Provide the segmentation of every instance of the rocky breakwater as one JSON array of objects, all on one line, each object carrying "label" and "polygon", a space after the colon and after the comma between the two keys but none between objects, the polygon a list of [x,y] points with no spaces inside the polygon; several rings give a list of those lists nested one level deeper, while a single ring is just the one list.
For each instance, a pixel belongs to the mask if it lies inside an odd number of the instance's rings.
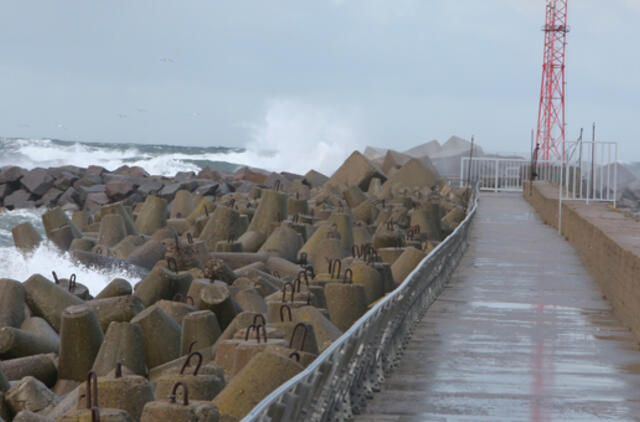
[{"label": "rocky breakwater", "polygon": [[[136,168],[123,168],[110,172],[98,167],[24,170],[13,167],[0,172],[0,195],[6,207],[43,206],[50,208],[41,216],[48,239],[83,263],[96,266],[125,265],[139,270],[141,280],[114,279],[99,292],[90,292],[75,276],[64,274],[35,274],[26,280],[0,279],[0,419],[4,421],[143,421],[237,421],[274,389],[308,365],[372,306],[401,283],[417,264],[463,220],[471,192],[465,188],[452,188],[423,162],[411,159],[389,176],[358,152],[354,152],[330,178],[312,170],[304,176],[285,173],[271,173],[245,168],[231,175],[209,171],[166,178],[151,176]],[[13,230],[15,245],[28,254],[43,238],[26,222]]]}]

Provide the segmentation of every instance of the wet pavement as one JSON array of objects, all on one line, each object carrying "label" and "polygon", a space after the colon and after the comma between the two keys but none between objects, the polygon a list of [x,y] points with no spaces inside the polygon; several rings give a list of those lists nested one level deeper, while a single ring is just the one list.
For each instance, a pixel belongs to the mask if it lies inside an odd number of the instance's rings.
[{"label": "wet pavement", "polygon": [[383,422],[452,421],[557,421],[640,420],[640,349],[634,336],[615,317],[597,285],[584,268],[576,252],[554,229],[543,224],[534,211],[518,194],[482,194],[478,211],[470,233],[470,245],[452,279],[416,329],[400,363],[356,420]]}]

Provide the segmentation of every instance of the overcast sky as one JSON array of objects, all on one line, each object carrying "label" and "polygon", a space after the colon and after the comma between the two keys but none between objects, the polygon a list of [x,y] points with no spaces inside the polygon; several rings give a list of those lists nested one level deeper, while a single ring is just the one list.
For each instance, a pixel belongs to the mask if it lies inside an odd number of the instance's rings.
[{"label": "overcast sky", "polygon": [[[333,137],[356,148],[367,144],[403,150],[430,139],[446,140],[452,133],[468,138],[473,134],[485,149],[496,152],[528,151],[530,131],[536,124],[543,44],[544,0],[293,0],[289,1],[145,0],[3,0],[0,4],[0,136],[41,137],[91,141],[243,146],[265,135],[307,144]],[[640,159],[640,52],[640,0],[569,0],[570,33],[567,62],[567,137],[575,139],[581,126],[588,127],[597,120],[600,139],[620,142],[621,158]]]}]

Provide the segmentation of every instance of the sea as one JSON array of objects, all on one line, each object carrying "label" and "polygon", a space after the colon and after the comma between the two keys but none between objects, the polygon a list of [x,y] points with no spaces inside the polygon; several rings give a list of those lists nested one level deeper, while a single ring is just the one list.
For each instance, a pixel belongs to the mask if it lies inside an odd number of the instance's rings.
[{"label": "sea", "polygon": [[[72,165],[83,167],[98,165],[112,171],[123,165],[138,166],[155,175],[173,176],[178,172],[192,171],[197,172],[205,167],[225,171],[233,171],[243,166],[257,167],[275,171],[288,171],[304,174],[311,168],[330,173],[348,155],[346,151],[331,145],[326,145],[321,142],[303,147],[300,143],[268,145],[268,149],[261,149],[259,145],[254,144],[244,148],[218,146],[206,147],[125,143],[100,143],[46,139],[0,138],[0,167],[13,165],[28,169]],[[44,236],[41,218],[44,209],[0,211],[0,278],[8,278],[23,281],[34,274],[39,273],[51,279],[51,272],[55,271],[60,277],[68,277],[72,274],[76,274],[78,282],[88,286],[92,294],[96,294],[114,278],[119,277],[127,279],[133,284],[138,281],[134,275],[118,270],[109,271],[82,266],[72,261],[67,253],[63,254],[47,241],[43,242],[37,251],[29,255],[22,255],[13,245],[11,229],[22,222],[29,221]]]}]

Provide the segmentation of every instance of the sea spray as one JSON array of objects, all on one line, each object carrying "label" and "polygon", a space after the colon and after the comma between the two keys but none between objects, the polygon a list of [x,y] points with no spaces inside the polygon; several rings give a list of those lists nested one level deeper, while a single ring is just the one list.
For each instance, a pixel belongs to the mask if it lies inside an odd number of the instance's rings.
[{"label": "sea spray", "polygon": [[44,238],[44,231],[41,221],[41,216],[45,209],[4,211],[0,213],[0,264],[2,268],[1,278],[8,278],[23,281],[32,275],[38,273],[52,280],[51,271],[55,271],[61,277],[67,278],[75,273],[79,282],[87,286],[94,296],[113,279],[118,277],[126,279],[134,285],[139,280],[138,276],[121,269],[107,269],[89,268],[74,261],[68,253],[62,253],[50,241],[45,241],[32,253],[24,255],[14,247],[11,232],[12,227],[24,222],[30,222]]},{"label": "sea spray", "polygon": [[[150,174],[172,177],[178,172],[197,172],[206,166],[216,170],[234,171],[242,166],[256,167],[272,171],[285,171],[302,174],[312,169],[330,175],[353,150],[364,147],[356,126],[357,119],[350,113],[339,113],[331,109],[292,100],[273,100],[268,102],[264,115],[261,119],[247,126],[247,142],[244,148],[223,147],[219,146],[205,147],[124,143],[96,143],[80,141],[75,142],[50,139],[40,139],[0,138],[0,167],[13,165],[28,169],[39,167],[45,168],[69,165],[81,167],[97,165],[112,171],[124,165],[142,167]],[[188,142],[178,139],[176,145]]]}]

